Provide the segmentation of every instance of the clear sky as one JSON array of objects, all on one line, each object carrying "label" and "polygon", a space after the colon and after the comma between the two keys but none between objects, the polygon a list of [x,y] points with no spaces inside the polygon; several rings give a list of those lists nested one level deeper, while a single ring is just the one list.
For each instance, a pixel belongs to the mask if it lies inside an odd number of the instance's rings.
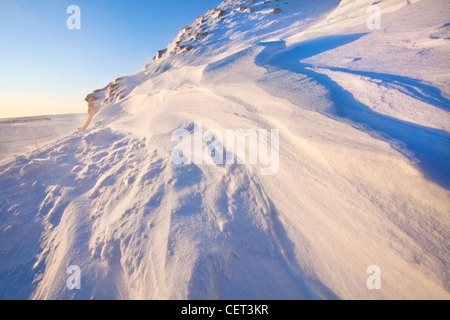
[{"label": "clear sky", "polygon": [[[181,28],[189,24],[197,17],[219,4],[222,0],[0,0],[0,118],[67,113],[82,113],[87,111],[87,105],[84,100],[87,94],[106,85],[118,77],[136,73],[151,61],[157,50],[165,48],[173,39]],[[69,5],[77,5],[81,11],[81,30],[70,30],[66,23],[71,14],[66,13]]]}]

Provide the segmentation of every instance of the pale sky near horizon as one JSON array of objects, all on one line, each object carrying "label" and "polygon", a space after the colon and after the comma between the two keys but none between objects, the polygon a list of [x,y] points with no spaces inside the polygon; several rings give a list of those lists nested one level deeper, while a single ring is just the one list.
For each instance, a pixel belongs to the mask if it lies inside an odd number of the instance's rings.
[{"label": "pale sky near horizon", "polygon": [[[197,17],[219,4],[222,0],[27,0],[0,0],[0,118],[87,112],[86,95],[97,89],[102,88],[118,77],[138,72],[151,61],[157,50],[165,48],[173,39],[181,28],[189,24]],[[67,20],[72,15],[67,13],[67,8],[71,5],[77,5],[80,9],[81,30],[70,30],[67,26]]]}]

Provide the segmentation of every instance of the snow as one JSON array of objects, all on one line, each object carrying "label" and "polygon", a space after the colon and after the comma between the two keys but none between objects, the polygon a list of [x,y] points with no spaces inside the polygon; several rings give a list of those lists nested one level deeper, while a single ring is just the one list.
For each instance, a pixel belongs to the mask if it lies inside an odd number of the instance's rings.
[{"label": "snow", "polygon": [[26,154],[26,153],[43,147],[48,143],[56,139],[61,138],[75,131],[77,126],[80,126],[86,118],[85,114],[75,114],[73,115],[64,115],[42,116],[22,118],[0,119],[0,162],[7,160],[15,155]]},{"label": "snow", "polygon": [[[0,278],[0,298],[39,299],[448,299],[450,177],[449,94],[449,68],[445,55],[448,51],[447,1],[381,1],[382,30],[368,30],[366,9],[374,1],[291,1],[226,1],[182,30],[175,41],[140,73],[118,79],[87,98],[92,121],[85,131],[74,132],[29,154],[16,157],[0,165]],[[203,131],[214,129],[224,133],[228,129],[276,129],[280,130],[278,173],[267,176],[261,175],[262,164],[173,164],[170,153],[177,142],[170,139],[176,129],[193,130],[195,122],[202,122]],[[382,290],[369,290],[366,285],[368,267],[374,265],[381,267]],[[81,290],[69,290],[66,286],[67,268],[73,264],[81,268]]]}]

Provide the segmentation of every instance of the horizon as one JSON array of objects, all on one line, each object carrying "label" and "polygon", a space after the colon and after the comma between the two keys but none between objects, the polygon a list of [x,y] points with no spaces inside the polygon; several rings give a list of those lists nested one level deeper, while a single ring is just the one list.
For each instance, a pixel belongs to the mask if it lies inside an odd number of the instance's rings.
[{"label": "horizon", "polygon": [[[17,0],[8,0],[0,3],[0,42],[2,46],[0,52],[0,119],[50,115],[87,113],[87,104],[84,99],[90,93],[105,86],[116,78],[140,72],[152,59],[158,50],[165,48],[173,39],[180,29],[208,10],[220,4],[222,0],[198,0],[187,2],[181,0],[159,1],[152,0],[148,1],[134,0],[126,2],[117,0],[96,2],[86,0],[70,1],[66,0],[60,1],[49,0],[41,1]],[[80,29],[69,29],[67,24],[72,15],[67,10],[73,4],[80,8]]]}]

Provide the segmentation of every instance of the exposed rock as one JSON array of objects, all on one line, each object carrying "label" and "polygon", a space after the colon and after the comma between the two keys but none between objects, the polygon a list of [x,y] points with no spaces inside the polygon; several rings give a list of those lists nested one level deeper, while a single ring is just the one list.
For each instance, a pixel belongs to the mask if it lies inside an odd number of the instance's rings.
[{"label": "exposed rock", "polygon": [[163,57],[162,56],[167,52],[167,49],[162,49],[164,50],[160,50],[158,51],[156,56],[158,60],[159,59]]},{"label": "exposed rock", "polygon": [[179,31],[182,33],[184,33],[190,30],[192,28],[189,26],[187,26],[183,28]]},{"label": "exposed rock", "polygon": [[237,11],[242,12],[251,13],[253,12],[253,8],[249,8],[241,6],[241,7],[238,8]]},{"label": "exposed rock", "polygon": [[114,81],[114,84],[117,84],[123,81],[124,78],[122,77],[118,78]]},{"label": "exposed rock", "polygon": [[208,36],[209,33],[207,32],[200,32],[202,33],[198,33],[195,35],[195,39],[203,39]]},{"label": "exposed rock", "polygon": [[93,93],[88,95],[85,99],[85,100],[88,104],[88,108],[90,109],[95,107],[94,103],[100,99],[96,96],[95,97],[95,93],[99,92],[99,90],[97,90]]}]

